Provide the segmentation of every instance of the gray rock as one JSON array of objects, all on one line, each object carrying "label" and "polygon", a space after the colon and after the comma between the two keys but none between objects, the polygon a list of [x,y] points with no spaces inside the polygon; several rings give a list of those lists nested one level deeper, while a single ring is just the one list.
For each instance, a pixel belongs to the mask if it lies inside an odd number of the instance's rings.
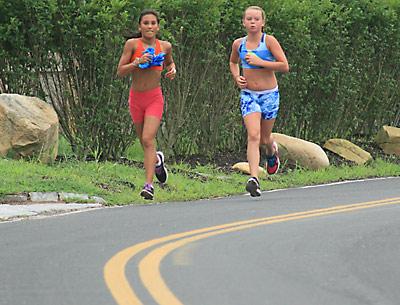
[{"label": "gray rock", "polygon": [[106,204],[106,202],[103,198],[96,196],[91,196],[90,199],[95,200],[93,201],[99,204]]},{"label": "gray rock", "polygon": [[0,199],[0,203],[3,204],[22,204],[27,203],[28,199],[28,194],[9,194],[11,195],[7,195],[1,198]]},{"label": "gray rock", "polygon": [[5,156],[16,159],[23,158],[35,158],[45,163],[49,163],[55,160],[58,151],[59,121],[56,113],[51,105],[35,97],[31,97],[15,94],[0,94],[0,156]]},{"label": "gray rock", "polygon": [[68,201],[70,202],[75,200],[76,201],[86,201],[90,200],[89,196],[87,194],[83,194],[67,193],[62,192],[58,194],[60,195],[59,196],[60,200],[64,201]]},{"label": "gray rock", "polygon": [[48,193],[40,192],[30,192],[29,194],[29,198],[31,202],[58,202],[59,200],[59,196],[57,192],[46,192]]},{"label": "gray rock", "polygon": [[400,156],[400,128],[391,126],[383,126],[376,135],[375,140],[385,153],[386,154],[393,154],[399,156]]},{"label": "gray rock", "polygon": [[364,150],[358,146],[349,141],[345,139],[340,139],[334,138],[336,139],[330,139],[326,141],[323,147],[329,150],[347,160],[354,162],[358,164],[364,164],[373,159],[370,153]]}]

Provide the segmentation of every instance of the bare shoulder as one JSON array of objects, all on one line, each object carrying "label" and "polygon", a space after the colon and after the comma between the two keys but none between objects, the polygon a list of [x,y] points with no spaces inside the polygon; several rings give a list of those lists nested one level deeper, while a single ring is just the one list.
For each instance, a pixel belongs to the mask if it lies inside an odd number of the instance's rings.
[{"label": "bare shoulder", "polygon": [[241,44],[243,39],[244,39],[244,37],[240,37],[240,38],[235,39],[232,45],[232,49],[233,48],[237,49],[240,45]]},{"label": "bare shoulder", "polygon": [[172,44],[171,43],[167,41],[159,40],[160,42],[161,47],[165,52],[169,52],[172,48]]},{"label": "bare shoulder", "polygon": [[135,49],[137,46],[137,44],[138,38],[130,38],[132,39],[128,39],[125,43],[125,48],[131,49]]},{"label": "bare shoulder", "polygon": [[235,39],[232,45],[232,50],[231,52],[232,56],[238,56],[239,52],[239,48],[244,38],[245,37],[243,37]]},{"label": "bare shoulder", "polygon": [[274,45],[279,44],[278,40],[272,35],[268,35],[267,33],[266,37],[266,41],[267,45]]}]

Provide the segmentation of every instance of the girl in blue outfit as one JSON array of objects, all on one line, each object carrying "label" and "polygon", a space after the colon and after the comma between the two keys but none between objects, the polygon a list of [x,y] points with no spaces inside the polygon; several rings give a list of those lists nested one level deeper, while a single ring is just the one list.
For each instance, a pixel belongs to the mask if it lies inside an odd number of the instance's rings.
[{"label": "girl in blue outfit", "polygon": [[[248,36],[236,39],[233,43],[230,58],[230,69],[237,86],[241,89],[240,98],[240,108],[247,131],[247,157],[250,169],[251,178],[247,180],[246,189],[253,197],[261,195],[260,186],[258,178],[258,170],[260,159],[260,143],[267,156],[266,168],[269,174],[275,174],[279,167],[278,147],[272,136],[272,131],[279,108],[279,92],[275,72],[289,72],[289,66],[285,54],[276,38],[263,32],[263,28],[265,24],[265,13],[263,9],[257,6],[250,6],[245,10],[242,21]],[[240,72],[239,62],[242,67],[242,76]]]}]

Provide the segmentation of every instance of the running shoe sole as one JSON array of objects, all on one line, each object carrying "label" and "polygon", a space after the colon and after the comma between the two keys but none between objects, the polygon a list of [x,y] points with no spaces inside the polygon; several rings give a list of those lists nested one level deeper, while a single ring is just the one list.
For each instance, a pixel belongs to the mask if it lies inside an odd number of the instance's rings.
[{"label": "running shoe sole", "polygon": [[154,198],[154,194],[149,191],[145,189],[143,189],[140,194],[140,197],[141,195],[144,199],[148,200],[152,200]]},{"label": "running shoe sole", "polygon": [[261,192],[255,181],[248,181],[246,185],[246,191],[249,192],[252,197],[257,197],[261,196]]},{"label": "running shoe sole", "polygon": [[267,171],[268,174],[271,175],[276,174],[278,171],[280,167],[280,162],[278,148],[277,142],[274,142],[273,145],[274,150],[275,148],[275,153],[274,153],[276,157],[277,165],[276,170],[275,170],[272,172],[271,173],[268,169],[268,160],[265,164],[265,167]]},{"label": "running shoe sole", "polygon": [[[161,160],[161,162],[160,166],[156,166],[156,170],[155,173],[156,177],[160,183],[166,183],[166,182],[168,178],[168,172],[165,166],[164,161],[164,154],[161,152],[157,152],[157,154]],[[157,170],[159,170],[162,172],[158,173],[157,174]]]}]

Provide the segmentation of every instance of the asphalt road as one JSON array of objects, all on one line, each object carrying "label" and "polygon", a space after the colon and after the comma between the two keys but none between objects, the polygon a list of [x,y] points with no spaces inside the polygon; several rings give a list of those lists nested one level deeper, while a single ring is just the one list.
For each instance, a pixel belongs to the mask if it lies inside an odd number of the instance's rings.
[{"label": "asphalt road", "polygon": [[259,304],[334,305],[399,304],[400,260],[400,178],[390,178],[262,193],[262,197],[255,199],[245,195],[215,200],[99,209],[89,212],[0,224],[0,304],[15,305],[84,305],[118,304],[171,305],[255,305]]}]

